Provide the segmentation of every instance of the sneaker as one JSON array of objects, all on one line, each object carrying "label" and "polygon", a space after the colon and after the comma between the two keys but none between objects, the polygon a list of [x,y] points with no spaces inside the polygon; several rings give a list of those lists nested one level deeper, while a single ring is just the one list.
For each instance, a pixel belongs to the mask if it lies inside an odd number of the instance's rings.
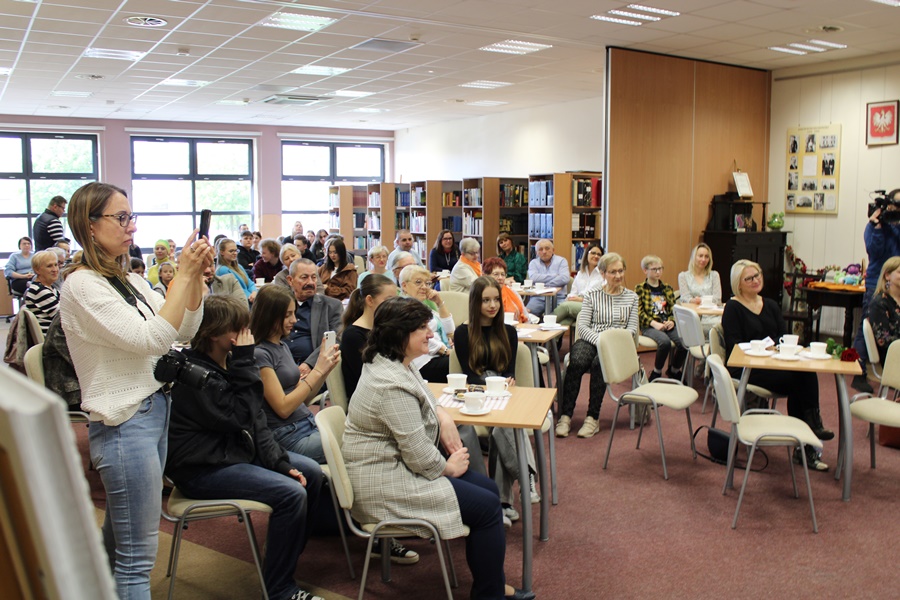
[{"label": "sneaker", "polygon": [[[416,564],[419,560],[419,556],[417,552],[408,549],[397,541],[396,539],[392,539],[390,549],[390,561],[397,564]],[[373,550],[372,555],[373,558],[381,558],[380,550]]]},{"label": "sneaker", "polygon": [[[812,447],[806,446],[805,448],[806,460],[808,468],[816,471],[827,472],[829,469],[829,465],[821,461],[819,458],[818,452]],[[802,460],[799,447],[794,452],[794,462],[797,464],[802,464]]]},{"label": "sneaker", "polygon": [[589,438],[594,436],[598,432],[599,428],[599,424],[597,420],[592,417],[588,416],[585,420],[577,435],[581,438]]},{"label": "sneaker", "polygon": [[322,597],[315,595],[310,592],[300,589],[298,589],[290,598],[290,600],[325,600]]},{"label": "sneaker", "polygon": [[509,518],[504,515],[502,518],[503,524],[505,529],[508,529],[512,527],[512,522]]},{"label": "sneaker", "polygon": [[683,373],[681,369],[677,370],[668,369],[666,373],[666,377],[670,379],[678,380],[680,381],[682,379]]},{"label": "sneaker", "polygon": [[857,375],[853,377],[851,383],[851,387],[860,392],[872,394],[874,391],[867,379],[864,375]]},{"label": "sneaker", "polygon": [[530,484],[530,500],[533,505],[541,502],[541,498],[537,490],[535,478],[535,474],[530,472],[529,476]]},{"label": "sneaker", "polygon": [[516,511],[514,507],[510,506],[506,506],[502,508],[504,517],[509,519],[512,523],[520,520],[520,514]]},{"label": "sneaker", "polygon": [[652,382],[656,379],[661,377],[663,373],[653,370],[655,371],[652,371],[648,379],[648,382]]},{"label": "sneaker", "polygon": [[560,417],[558,422],[556,426],[555,433],[556,437],[564,438],[568,437],[570,431],[570,427],[571,417],[564,415]]}]

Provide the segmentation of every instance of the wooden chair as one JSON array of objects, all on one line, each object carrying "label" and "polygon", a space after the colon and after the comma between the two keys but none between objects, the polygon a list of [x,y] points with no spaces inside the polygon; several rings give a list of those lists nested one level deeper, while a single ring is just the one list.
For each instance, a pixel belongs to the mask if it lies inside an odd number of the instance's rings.
[{"label": "wooden chair", "polygon": [[788,327],[789,332],[793,332],[793,323],[798,322],[804,324],[800,338],[800,345],[806,345],[812,340],[812,325],[816,323],[816,337],[818,332],[821,315],[821,309],[810,311],[806,304],[806,294],[800,289],[812,281],[824,281],[824,274],[814,274],[792,271],[785,273],[785,279],[790,281],[790,299],[788,309],[783,312],[783,317]]}]

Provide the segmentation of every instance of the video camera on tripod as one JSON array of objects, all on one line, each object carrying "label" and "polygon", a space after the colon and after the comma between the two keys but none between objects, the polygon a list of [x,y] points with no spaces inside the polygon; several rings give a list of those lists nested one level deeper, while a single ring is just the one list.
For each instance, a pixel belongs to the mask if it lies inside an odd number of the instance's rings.
[{"label": "video camera on tripod", "polygon": [[885,190],[876,190],[872,193],[877,196],[868,205],[868,216],[871,217],[875,211],[880,209],[881,212],[877,221],[881,223],[894,224],[900,223],[900,201],[896,200],[891,196],[887,195]]}]

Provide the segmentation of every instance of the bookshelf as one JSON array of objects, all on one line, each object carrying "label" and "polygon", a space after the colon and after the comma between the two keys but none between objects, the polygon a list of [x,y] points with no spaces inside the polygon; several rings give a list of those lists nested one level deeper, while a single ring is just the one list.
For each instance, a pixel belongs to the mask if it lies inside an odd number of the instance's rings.
[{"label": "bookshelf", "polygon": [[508,233],[519,251],[525,253],[528,245],[528,207],[529,203],[528,188],[529,182],[527,178],[500,178],[499,183],[499,192],[498,196],[499,208],[499,217],[497,231],[491,238],[485,237],[485,244],[493,248],[487,255],[493,255],[497,252],[494,246],[497,235],[502,232]]},{"label": "bookshelf", "polygon": [[458,243],[462,236],[462,181],[434,181],[428,183],[439,190],[440,206],[440,222],[439,227],[429,234],[432,248],[440,230],[447,229],[451,230]]},{"label": "bookshelf", "polygon": [[516,245],[525,244],[527,240],[528,180],[524,178],[506,178],[486,177],[486,178],[463,179],[462,204],[462,236],[477,238],[483,248],[488,247],[487,254],[483,251],[483,256],[494,255],[493,246],[500,231],[508,231],[514,238]]},{"label": "bookshelf", "polygon": [[444,210],[442,198],[446,190],[452,199],[454,190],[459,188],[458,182],[446,182],[437,180],[416,181],[410,184],[411,192],[411,215],[412,225],[411,230],[418,248],[424,249],[423,262],[427,263],[430,251],[433,247],[438,234],[443,228]]},{"label": "bookshelf", "polygon": [[366,236],[365,232],[366,216],[367,190],[366,186],[339,185],[329,187],[329,233],[340,233],[343,237],[348,250],[366,250]]},{"label": "bookshelf", "polygon": [[539,240],[545,238],[553,240],[555,252],[566,258],[572,271],[576,270],[586,246],[591,242],[604,239],[603,223],[602,174],[590,172],[564,173],[534,175],[529,178],[528,226],[529,258],[533,258],[533,246]]},{"label": "bookshelf", "polygon": [[367,249],[380,244],[392,250],[395,237],[395,224],[396,204],[394,200],[395,196],[395,183],[377,183],[367,185],[366,234]]}]

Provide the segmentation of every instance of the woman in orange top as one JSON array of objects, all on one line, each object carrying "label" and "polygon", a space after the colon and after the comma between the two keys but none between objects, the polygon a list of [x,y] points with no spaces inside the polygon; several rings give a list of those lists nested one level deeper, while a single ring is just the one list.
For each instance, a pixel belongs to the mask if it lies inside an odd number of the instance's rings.
[{"label": "woman in orange top", "polygon": [[484,261],[483,266],[483,270],[485,275],[493,277],[500,284],[502,303],[504,312],[513,312],[517,322],[524,323],[529,322],[529,314],[521,297],[506,284],[507,272],[507,267],[505,261],[501,258],[495,256]]}]

